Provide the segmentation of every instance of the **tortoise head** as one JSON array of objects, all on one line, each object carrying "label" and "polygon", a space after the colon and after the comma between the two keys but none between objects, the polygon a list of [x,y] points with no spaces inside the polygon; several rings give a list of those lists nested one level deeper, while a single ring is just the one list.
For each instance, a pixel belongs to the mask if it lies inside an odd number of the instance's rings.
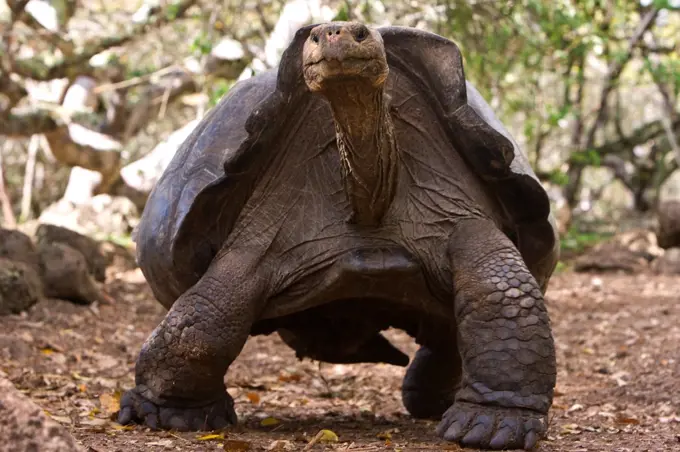
[{"label": "tortoise head", "polygon": [[368,83],[374,88],[382,88],[389,72],[383,41],[379,32],[362,24],[354,22],[331,22],[317,26],[311,30],[303,50],[303,69],[305,81],[310,90],[314,92],[322,92],[337,83]]}]

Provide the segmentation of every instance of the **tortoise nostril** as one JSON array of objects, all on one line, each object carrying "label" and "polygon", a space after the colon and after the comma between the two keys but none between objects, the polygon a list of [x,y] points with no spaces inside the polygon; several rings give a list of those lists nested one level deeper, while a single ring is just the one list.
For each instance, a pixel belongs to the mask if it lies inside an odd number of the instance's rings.
[{"label": "tortoise nostril", "polygon": [[342,29],[344,27],[338,26],[329,26],[324,32],[327,37],[331,37],[334,35],[341,35]]}]

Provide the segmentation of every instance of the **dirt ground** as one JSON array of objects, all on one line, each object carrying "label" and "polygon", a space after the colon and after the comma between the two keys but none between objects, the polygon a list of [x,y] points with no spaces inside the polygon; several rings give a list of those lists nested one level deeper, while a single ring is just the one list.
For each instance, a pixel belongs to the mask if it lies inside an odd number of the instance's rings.
[{"label": "dirt ground", "polygon": [[[407,415],[400,402],[400,384],[404,369],[387,365],[332,365],[300,360],[275,336],[252,338],[228,374],[228,389],[235,399],[241,424],[220,434],[152,432],[142,427],[122,427],[109,419],[118,408],[119,393],[133,386],[134,363],[141,344],[164,315],[137,270],[113,275],[107,289],[117,301],[114,305],[79,306],[56,300],[42,302],[26,315],[0,318],[0,365],[19,389],[27,393],[55,419],[66,426],[89,451],[334,450],[365,451],[390,450],[461,450],[434,437],[435,422],[415,421]],[[565,273],[556,276],[546,298],[557,344],[559,374],[548,439],[540,444],[538,451],[680,451],[680,278],[643,275],[632,276],[616,275],[602,276]],[[410,339],[396,330],[388,335],[411,356],[416,349]],[[329,429],[323,437],[334,441],[313,440],[321,429]]]}]

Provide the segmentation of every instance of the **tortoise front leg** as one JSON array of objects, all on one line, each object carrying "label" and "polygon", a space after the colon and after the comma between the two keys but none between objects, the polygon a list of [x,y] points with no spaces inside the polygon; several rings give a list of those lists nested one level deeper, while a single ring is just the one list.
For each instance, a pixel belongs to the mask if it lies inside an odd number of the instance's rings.
[{"label": "tortoise front leg", "polygon": [[256,265],[257,257],[233,251],[215,259],[203,277],[190,289],[177,299],[162,322],[151,334],[143,346],[136,364],[136,387],[122,396],[118,422],[124,425],[134,421],[143,423],[153,428],[185,430],[207,430],[220,428],[237,422],[232,400],[225,388],[224,377],[228,367],[240,353],[249,335],[251,327],[263,304],[265,292],[262,271]]},{"label": "tortoise front leg", "polygon": [[455,312],[458,329],[458,346],[462,359],[463,372],[460,390],[456,394],[454,403],[445,413],[437,430],[439,435],[468,447],[499,449],[520,448],[531,449],[546,432],[547,416],[552,400],[556,377],[556,359],[549,318],[544,303],[542,293],[515,246],[493,223],[483,220],[472,219],[459,222],[450,242],[450,254],[455,294]]}]

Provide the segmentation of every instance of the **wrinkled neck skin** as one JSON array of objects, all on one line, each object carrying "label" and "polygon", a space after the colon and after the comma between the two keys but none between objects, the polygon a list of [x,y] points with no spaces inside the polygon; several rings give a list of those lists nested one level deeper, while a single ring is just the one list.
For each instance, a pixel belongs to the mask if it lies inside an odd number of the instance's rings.
[{"label": "wrinkled neck skin", "polygon": [[350,222],[365,226],[378,226],[393,200],[396,188],[398,157],[393,124],[388,111],[388,107],[383,88],[376,88],[366,84],[338,83],[324,93],[330,103],[336,127],[336,136],[342,164],[342,174],[346,192],[353,212]]}]

